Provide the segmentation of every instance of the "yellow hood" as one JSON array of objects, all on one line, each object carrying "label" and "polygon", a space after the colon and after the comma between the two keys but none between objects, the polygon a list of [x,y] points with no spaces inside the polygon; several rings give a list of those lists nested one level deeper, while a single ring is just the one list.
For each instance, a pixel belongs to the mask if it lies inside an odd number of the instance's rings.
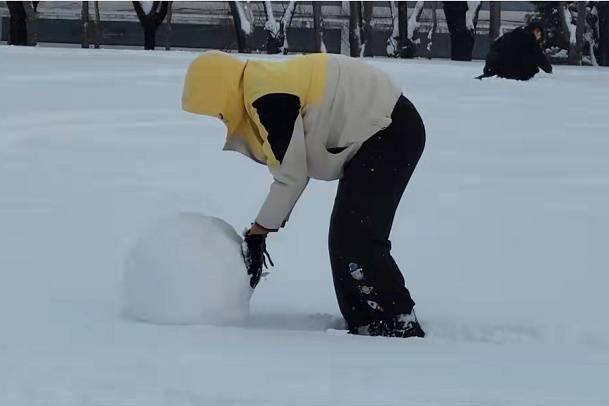
[{"label": "yellow hood", "polygon": [[253,104],[258,98],[271,93],[285,93],[299,96],[302,108],[323,102],[326,85],[326,54],[321,54],[297,57],[283,62],[255,61],[245,62],[228,54],[218,51],[211,51],[203,54],[194,60],[188,69],[185,80],[182,98],[182,106],[184,110],[193,113],[220,118],[228,128],[228,132],[224,149],[237,151],[259,162],[272,166],[279,164],[268,141],[267,131],[261,123]]},{"label": "yellow hood", "polygon": [[242,121],[248,119],[244,104],[243,91],[243,78],[246,62],[219,51],[211,51],[203,54],[194,60],[188,69],[185,80],[182,98],[182,108],[188,112],[220,118],[227,125],[229,135],[235,134]]}]

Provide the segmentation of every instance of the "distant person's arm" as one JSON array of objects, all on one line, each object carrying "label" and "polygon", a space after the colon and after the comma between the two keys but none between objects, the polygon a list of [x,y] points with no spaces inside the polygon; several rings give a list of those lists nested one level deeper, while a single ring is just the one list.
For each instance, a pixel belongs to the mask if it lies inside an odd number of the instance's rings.
[{"label": "distant person's arm", "polygon": [[539,47],[539,52],[537,58],[537,64],[544,72],[548,73],[552,73],[552,66],[547,57]]},{"label": "distant person's arm", "polygon": [[552,66],[549,61],[542,49],[536,41],[535,41],[530,44],[530,53],[535,61],[536,65],[537,66],[547,73],[552,73]]}]

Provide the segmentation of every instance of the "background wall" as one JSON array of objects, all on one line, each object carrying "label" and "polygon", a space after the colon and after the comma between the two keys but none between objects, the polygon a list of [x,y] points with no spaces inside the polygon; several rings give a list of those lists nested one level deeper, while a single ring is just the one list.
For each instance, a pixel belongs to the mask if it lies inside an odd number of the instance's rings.
[{"label": "background wall", "polygon": [[[175,47],[193,48],[236,49],[237,45],[233,21],[228,2],[179,2],[173,2],[171,45]],[[81,2],[41,2],[38,7],[39,42],[54,43],[80,44],[82,36],[81,21]],[[102,34],[101,43],[105,46],[141,46],[144,35],[131,2],[110,2],[99,2]],[[324,20],[324,41],[329,52],[347,54],[349,50],[349,2],[323,2],[322,13]],[[291,52],[312,52],[314,42],[312,24],[312,2],[298,2],[288,35]],[[442,2],[426,2],[419,21],[421,34],[426,34],[431,27],[432,15],[431,7],[436,6],[438,25],[432,49],[432,57],[446,58],[450,56],[450,40],[442,8]],[[386,55],[386,42],[392,31],[390,2],[375,2],[373,11],[371,48],[373,55]],[[533,11],[533,6],[528,2],[502,2],[501,28],[506,31],[523,24],[527,14]],[[488,49],[489,7],[488,2],[483,2],[479,17],[473,57],[477,59],[484,58]],[[263,51],[266,37],[263,2],[249,2],[255,18],[254,48]],[[8,37],[8,12],[5,2],[0,2],[1,38],[5,42]],[[165,46],[167,32],[162,25],[157,34],[157,45]],[[288,2],[273,2],[274,14],[281,16]],[[410,16],[416,2],[407,2]]]}]

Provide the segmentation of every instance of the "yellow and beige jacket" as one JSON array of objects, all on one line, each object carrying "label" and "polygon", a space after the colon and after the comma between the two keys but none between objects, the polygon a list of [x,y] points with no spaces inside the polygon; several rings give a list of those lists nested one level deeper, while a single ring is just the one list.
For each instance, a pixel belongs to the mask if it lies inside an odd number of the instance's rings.
[{"label": "yellow and beige jacket", "polygon": [[401,92],[385,73],[359,60],[341,55],[317,54],[294,57],[284,61],[252,60],[244,61],[221,52],[213,51],[202,54],[190,66],[186,76],[182,100],[183,109],[189,112],[221,118],[228,128],[224,149],[238,151],[255,160],[268,166],[274,180],[269,193],[256,219],[257,224],[269,229],[277,229],[284,223],[308,182],[309,178],[328,180],[338,179],[342,176],[343,166],[356,154],[363,142],[391,123],[391,114]]}]

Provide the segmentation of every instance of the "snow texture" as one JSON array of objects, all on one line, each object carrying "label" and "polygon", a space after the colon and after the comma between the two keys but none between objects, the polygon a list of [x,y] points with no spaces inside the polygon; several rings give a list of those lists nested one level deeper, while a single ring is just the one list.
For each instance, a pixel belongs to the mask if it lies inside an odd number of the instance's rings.
[{"label": "snow texture", "polygon": [[564,13],[564,22],[569,32],[569,41],[572,46],[575,46],[577,41],[576,38],[576,24],[572,21],[574,21],[573,16],[569,7],[565,6],[563,7]]},{"label": "snow texture", "polygon": [[424,6],[424,1],[417,1],[411,14],[408,19],[407,28],[407,38],[414,42],[414,32],[418,29],[419,25],[418,19],[422,10]]},{"label": "snow texture", "polygon": [[231,226],[222,220],[193,213],[180,213],[160,220],[141,236],[128,255],[125,268],[124,289],[125,314],[133,319],[163,324],[226,324],[245,320],[249,312],[249,301],[252,293],[241,253],[242,239]]},{"label": "snow texture", "polygon": [[236,6],[241,27],[241,31],[246,35],[252,35],[254,31],[254,27],[252,22],[253,16],[248,4],[248,3],[237,1],[236,0],[235,5]]},{"label": "snow texture", "polygon": [[[476,80],[483,62],[371,59],[368,62],[388,73],[420,111],[427,129],[427,146],[397,212],[391,237],[394,257],[403,271],[417,305],[417,315],[429,335],[423,341],[350,336],[344,333],[334,294],[325,238],[337,183],[311,182],[292,214],[287,228],[269,237],[268,249],[276,265],[253,293],[249,319],[233,326],[140,324],[122,316],[121,289],[125,262],[135,243],[156,220],[188,211],[221,218],[239,229],[249,224],[267,193],[270,180],[267,169],[236,154],[221,151],[226,130],[218,120],[187,114],[179,109],[184,72],[196,53],[180,52],[0,47],[0,390],[0,406],[230,406],[315,406],[403,405],[424,406],[608,406],[609,351],[607,241],[609,226],[609,121],[607,117],[609,71],[605,68],[556,66],[553,75],[541,73],[527,83],[498,79]],[[564,94],[579,102],[565,104]]]},{"label": "snow texture", "polygon": [[473,32],[477,31],[474,22],[479,10],[481,3],[480,1],[468,1],[467,4],[468,8],[465,15],[466,27]]}]

